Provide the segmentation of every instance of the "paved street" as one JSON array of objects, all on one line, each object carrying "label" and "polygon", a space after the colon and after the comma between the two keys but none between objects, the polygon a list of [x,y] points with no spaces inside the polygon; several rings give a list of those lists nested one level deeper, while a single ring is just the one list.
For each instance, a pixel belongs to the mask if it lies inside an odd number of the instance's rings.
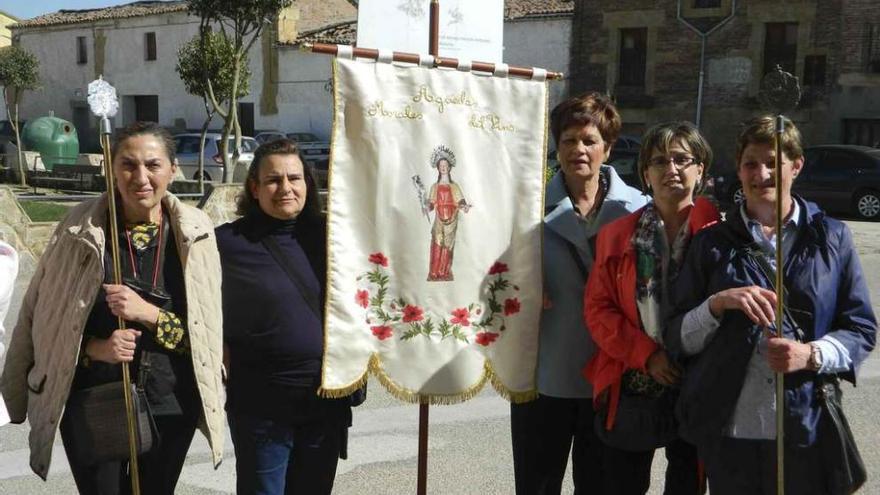
[{"label": "paved street", "polygon": [[[488,389],[476,398],[462,405],[432,407],[428,488],[431,493],[470,494],[505,494],[514,492],[507,403]],[[356,409],[351,435],[348,461],[340,462],[335,491],[342,494],[399,494],[415,492],[416,473],[418,406],[398,402],[385,393],[377,382],[371,380],[368,402]],[[52,468],[48,482],[43,482],[28,468],[27,427],[13,425],[0,428],[0,494],[61,494],[76,493],[59,439],[54,452]],[[869,471],[869,484],[861,493],[880,493],[880,433],[876,413],[880,408],[880,358],[875,352],[861,370],[858,388],[845,387],[845,406]],[[178,491],[182,494],[234,493],[234,459],[231,443],[227,438],[226,459],[218,471],[212,469],[206,443],[198,435],[189,455]],[[876,312],[880,310],[880,223],[850,222],[874,298]],[[17,300],[5,322],[10,333],[17,311],[17,304],[33,271],[33,266],[24,266],[18,281]],[[656,458],[652,494],[662,493],[660,474],[665,464],[659,453]]]}]

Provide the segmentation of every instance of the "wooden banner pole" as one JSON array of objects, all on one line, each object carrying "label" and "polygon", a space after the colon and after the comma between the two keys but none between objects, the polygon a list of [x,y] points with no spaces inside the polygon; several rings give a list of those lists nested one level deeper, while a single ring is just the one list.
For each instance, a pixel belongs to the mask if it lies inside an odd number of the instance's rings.
[{"label": "wooden banner pole", "polygon": [[[426,495],[427,491],[428,436],[429,434],[429,404],[424,402],[419,404],[419,422],[418,455],[417,495]],[[439,0],[431,0],[429,22],[430,22],[429,37],[429,54],[435,58],[439,56],[439,13],[440,11]]]},{"label": "wooden banner pole", "polygon": [[[340,45],[320,43],[303,43],[300,49],[314,53],[338,56]],[[392,55],[392,61],[415,64],[420,64],[420,56],[414,53],[394,51]],[[367,58],[375,60],[379,58],[379,49],[351,47],[352,55],[356,58]],[[514,66],[508,66],[508,75],[522,78],[531,79],[535,72],[533,68]],[[495,63],[473,61],[469,64],[472,71],[479,72],[494,73],[496,67]],[[450,68],[458,68],[459,60],[455,58],[435,56],[435,67]],[[564,78],[565,73],[546,71],[546,80],[560,80]]]}]

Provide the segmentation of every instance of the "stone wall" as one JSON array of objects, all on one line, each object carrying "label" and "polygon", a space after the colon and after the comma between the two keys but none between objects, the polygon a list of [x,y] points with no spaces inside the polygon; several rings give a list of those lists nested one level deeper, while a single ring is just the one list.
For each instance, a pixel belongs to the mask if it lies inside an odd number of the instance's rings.
[{"label": "stone wall", "polygon": [[[731,168],[736,135],[741,121],[761,112],[757,97],[763,72],[765,25],[771,22],[794,22],[798,24],[795,74],[803,81],[806,56],[826,56],[825,85],[803,87],[804,96],[798,109],[789,115],[801,128],[807,145],[842,141],[842,119],[880,116],[880,74],[863,73],[868,24],[880,31],[880,13],[875,0],[739,0],[732,20],[708,36],[706,47],[701,126],[715,152],[718,168]],[[575,0],[570,67],[572,94],[594,89],[614,95],[624,119],[624,133],[638,134],[657,122],[681,119],[695,121],[700,72],[700,37],[678,20],[676,0]],[[617,87],[620,47],[620,28],[647,28],[647,52],[646,77],[643,94],[633,95]],[[722,0],[720,9],[696,9],[688,6],[693,2],[682,0],[686,19],[705,31],[730,13],[731,0]]]}]

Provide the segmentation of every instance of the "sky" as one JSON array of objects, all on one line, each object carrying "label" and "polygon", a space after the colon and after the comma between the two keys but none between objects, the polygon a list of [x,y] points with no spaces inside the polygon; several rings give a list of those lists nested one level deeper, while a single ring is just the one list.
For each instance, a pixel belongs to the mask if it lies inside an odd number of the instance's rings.
[{"label": "sky", "polygon": [[64,9],[85,9],[103,7],[130,3],[136,0],[0,0],[0,10],[1,10],[21,19],[27,19]]}]

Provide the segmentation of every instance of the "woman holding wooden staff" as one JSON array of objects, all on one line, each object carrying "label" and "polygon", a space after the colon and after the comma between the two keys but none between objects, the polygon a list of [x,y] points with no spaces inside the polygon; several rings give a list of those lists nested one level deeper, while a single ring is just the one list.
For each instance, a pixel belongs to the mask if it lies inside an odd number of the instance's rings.
[{"label": "woman holding wooden staff", "polygon": [[[142,440],[151,435],[151,448],[137,450],[141,494],[173,494],[197,425],[209,439],[215,465],[221,460],[223,439],[221,364],[220,264],[211,221],[202,211],[181,202],[166,190],[176,171],[173,140],[165,130],[152,123],[135,123],[119,133],[112,149],[112,172],[116,182],[118,236],[122,284],[113,284],[113,265],[107,195],[78,205],[61,221],[41,258],[22,305],[2,379],[2,390],[14,422],[30,421],[31,466],[43,479],[47,476],[53,441],[58,424],[79,492],[102,494],[129,493],[130,487],[127,436],[122,434],[123,458],[95,449],[95,443],[127,414],[123,405],[107,411],[102,425],[92,412],[94,391],[121,381],[121,363],[128,363],[142,403],[139,418],[152,425],[138,431]],[[126,327],[119,329],[118,318],[123,318]],[[77,414],[86,403],[86,414]]]},{"label": "woman holding wooden staff", "polygon": [[[712,494],[776,494],[777,490],[777,466],[776,373],[783,373],[784,492],[800,495],[849,493],[861,483],[841,479],[840,474],[856,466],[842,467],[839,400],[835,405],[826,392],[839,396],[838,377],[854,382],[856,370],[876,344],[876,322],[864,277],[849,229],[840,221],[827,217],[816,205],[791,194],[792,184],[804,166],[800,134],[794,124],[784,116],[777,136],[772,115],[747,121],[736,143],[737,174],[743,186],[745,203],[727,215],[726,221],[696,234],[678,279],[667,345],[688,359],[678,406],[682,437],[696,445],[706,468]],[[776,335],[775,236],[781,235],[785,296],[781,337]],[[776,138],[779,142],[779,196],[775,185]],[[777,231],[776,200],[781,205],[781,233]]]}]

